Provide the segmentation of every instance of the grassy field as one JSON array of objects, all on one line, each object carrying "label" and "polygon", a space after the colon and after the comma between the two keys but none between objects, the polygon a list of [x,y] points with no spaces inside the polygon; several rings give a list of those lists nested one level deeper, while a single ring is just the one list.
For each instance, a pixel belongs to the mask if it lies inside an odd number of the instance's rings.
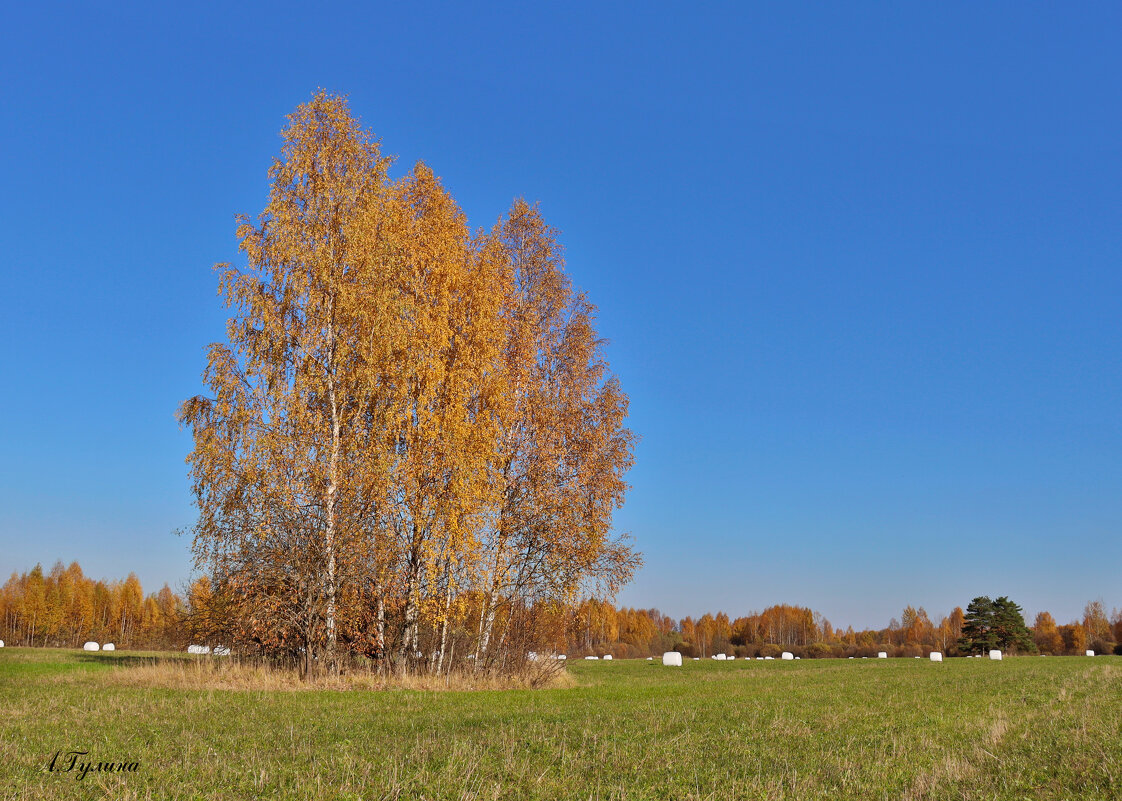
[{"label": "grassy field", "polygon": [[[125,672],[131,655],[6,648],[0,651],[0,798],[351,799],[539,799],[930,798],[935,799],[1122,798],[1122,657],[979,660],[865,660],[690,662],[679,670],[640,660],[570,664],[576,688],[497,692],[174,690],[129,686]],[[52,754],[88,750],[86,761],[139,762],[136,772],[108,773],[47,772]]]}]

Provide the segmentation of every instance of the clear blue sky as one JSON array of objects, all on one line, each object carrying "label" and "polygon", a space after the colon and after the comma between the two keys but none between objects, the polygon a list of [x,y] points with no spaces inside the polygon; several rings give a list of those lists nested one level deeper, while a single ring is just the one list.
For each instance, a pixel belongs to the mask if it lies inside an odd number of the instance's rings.
[{"label": "clear blue sky", "polygon": [[1116,5],[941,4],[929,11],[854,4],[731,4],[699,12],[688,4],[562,4],[468,10],[458,4],[246,5],[7,4],[0,14],[3,288],[0,417],[0,574],[75,558],[96,577],[138,573],[148,591],[190,575],[188,543],[170,532],[193,522],[184,457],[191,444],[173,418],[179,401],[199,391],[206,344],[223,336],[212,263],[237,259],[234,214],[260,212],[285,115],[320,86],[344,94],[403,167],[422,157],[440,174],[476,225],[489,225],[519,194],[536,201],[563,234],[571,275],[599,306],[610,359],[632,399],[632,427],[643,437],[619,529],[634,532],[647,565],[619,600],[680,616],[722,609],[735,616],[777,601],[814,606],[838,625],[883,626],[909,602],[937,616],[979,594],[1010,594],[1031,615],[1045,607],[1066,623],[1093,597],[1122,607],[1122,18]]}]

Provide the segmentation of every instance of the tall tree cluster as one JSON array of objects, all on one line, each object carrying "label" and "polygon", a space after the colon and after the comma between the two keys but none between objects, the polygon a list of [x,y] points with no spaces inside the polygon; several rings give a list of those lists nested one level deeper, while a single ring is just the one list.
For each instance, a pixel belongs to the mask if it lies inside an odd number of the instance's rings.
[{"label": "tall tree cluster", "polygon": [[195,563],[209,575],[211,603],[228,640],[239,648],[297,660],[303,670],[336,669],[346,660],[366,657],[401,669],[447,670],[455,659],[498,665],[557,627],[557,609],[586,594],[610,595],[632,575],[640,560],[626,539],[611,536],[612,514],[623,502],[635,438],[625,426],[628,398],[609,371],[595,327],[595,308],[567,279],[557,238],[537,209],[520,201],[490,229],[471,232],[461,208],[422,162],[395,181],[378,143],[353,117],[344,99],[320,93],[289,117],[267,205],[257,220],[241,218],[238,232],[247,267],[220,266],[220,291],[231,311],[226,342],[211,345],[204,379],[210,391],[183,403],[178,416],[194,435],[189,461],[199,515],[194,531]]}]

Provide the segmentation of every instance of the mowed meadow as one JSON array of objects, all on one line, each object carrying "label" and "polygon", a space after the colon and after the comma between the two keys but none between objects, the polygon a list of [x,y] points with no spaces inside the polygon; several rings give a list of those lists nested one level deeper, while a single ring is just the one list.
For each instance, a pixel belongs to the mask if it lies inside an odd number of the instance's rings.
[{"label": "mowed meadow", "polygon": [[[142,679],[154,660],[176,666],[182,655],[6,648],[0,651],[0,798],[520,799],[1115,798],[1122,796],[1122,657],[1020,657],[1000,661],[955,659],[939,664],[914,659],[693,662],[676,669],[643,660],[568,664],[566,687],[545,690],[469,691],[159,688]],[[88,750],[85,761],[138,762],[137,771],[111,774],[46,771],[52,754]]]}]

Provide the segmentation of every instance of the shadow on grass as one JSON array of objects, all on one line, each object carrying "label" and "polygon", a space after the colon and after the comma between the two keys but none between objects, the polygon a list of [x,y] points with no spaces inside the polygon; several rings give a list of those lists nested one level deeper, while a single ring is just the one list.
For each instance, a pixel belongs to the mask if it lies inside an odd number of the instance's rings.
[{"label": "shadow on grass", "polygon": [[80,663],[105,665],[106,666],[129,666],[150,665],[174,663],[184,663],[192,661],[192,656],[169,653],[165,654],[135,655],[131,654],[89,652],[81,652],[77,658]]}]

